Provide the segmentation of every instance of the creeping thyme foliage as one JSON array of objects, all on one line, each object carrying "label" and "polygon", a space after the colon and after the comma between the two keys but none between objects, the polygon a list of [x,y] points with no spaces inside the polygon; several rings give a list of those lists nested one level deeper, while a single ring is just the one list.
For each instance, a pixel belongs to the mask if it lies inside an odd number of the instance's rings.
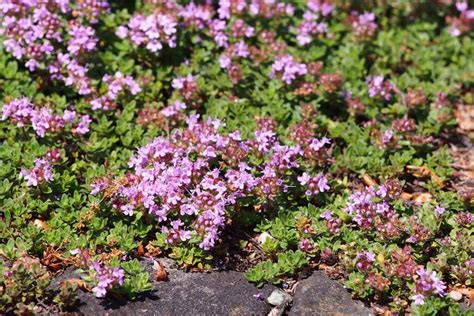
[{"label": "creeping thyme foliage", "polygon": [[[57,313],[73,309],[75,289],[88,290],[100,298],[128,297],[134,300],[151,288],[151,277],[143,267],[144,257],[170,256],[185,270],[208,270],[218,262],[241,259],[248,279],[260,286],[267,282],[287,284],[304,269],[324,269],[379,313],[460,313],[459,303],[468,303],[473,284],[474,266],[472,257],[473,197],[456,193],[450,142],[467,143],[457,129],[456,108],[473,104],[474,7],[465,1],[399,1],[375,5],[360,1],[273,1],[239,0],[202,1],[6,0],[0,2],[0,225],[0,313]],[[55,289],[50,288],[53,273],[72,267],[77,276]]]}]

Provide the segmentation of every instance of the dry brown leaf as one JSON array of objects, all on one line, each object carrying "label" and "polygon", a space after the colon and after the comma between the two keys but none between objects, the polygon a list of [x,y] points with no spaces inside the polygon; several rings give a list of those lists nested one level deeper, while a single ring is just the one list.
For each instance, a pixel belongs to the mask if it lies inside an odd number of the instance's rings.
[{"label": "dry brown leaf", "polygon": [[413,196],[412,194],[405,192],[404,191],[401,195],[401,198],[406,201],[411,201]]},{"label": "dry brown leaf", "polygon": [[144,248],[142,243],[140,241],[140,243],[137,248],[137,253],[139,256],[143,256],[145,253]]},{"label": "dry brown leaf", "polygon": [[161,263],[162,262],[154,260],[154,269],[156,272],[154,277],[156,281],[167,281],[168,279],[168,274],[165,268]]},{"label": "dry brown leaf", "polygon": [[63,282],[63,283],[67,283],[66,282],[77,285],[78,288],[86,292],[91,292],[91,290],[88,286],[86,282],[80,279],[69,279],[64,281]]},{"label": "dry brown leaf", "polygon": [[407,168],[414,176],[418,178],[422,178],[431,177],[432,181],[434,182],[441,187],[445,186],[444,185],[443,181],[436,175],[434,171],[429,168],[425,166],[420,166],[408,165]]},{"label": "dry brown leaf", "polygon": [[432,197],[432,195],[431,194],[426,192],[427,193],[418,193],[414,194],[412,198],[413,202],[420,204],[423,204],[428,202],[431,201]]},{"label": "dry brown leaf", "polygon": [[466,296],[467,300],[467,304],[470,305],[471,305],[473,300],[474,300],[474,289],[464,288],[453,288],[453,292],[454,291],[458,292]]},{"label": "dry brown leaf", "polygon": [[162,252],[160,248],[155,246],[151,243],[148,243],[145,247],[146,251],[146,255],[150,257],[158,257]]},{"label": "dry brown leaf", "polygon": [[41,263],[46,266],[51,270],[53,271],[57,271],[64,268],[70,264],[70,259],[62,257],[62,252],[61,252],[53,247],[52,246],[48,246],[43,252],[43,256],[41,259]]},{"label": "dry brown leaf", "polygon": [[371,177],[367,174],[364,174],[362,178],[363,180],[366,184],[366,185],[371,186],[377,185],[377,182]]}]

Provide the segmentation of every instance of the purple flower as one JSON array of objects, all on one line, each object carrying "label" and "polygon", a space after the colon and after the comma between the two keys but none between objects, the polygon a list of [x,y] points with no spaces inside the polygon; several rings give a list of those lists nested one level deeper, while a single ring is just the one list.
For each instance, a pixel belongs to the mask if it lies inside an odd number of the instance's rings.
[{"label": "purple flower", "polygon": [[357,12],[351,12],[351,21],[352,27],[354,34],[358,39],[365,40],[372,38],[375,34],[378,27],[375,21],[375,15],[369,12],[365,12],[359,15]]},{"label": "purple flower", "polygon": [[164,44],[166,44],[170,47],[175,47],[176,43],[177,23],[174,17],[170,15],[157,13],[148,16],[137,14],[130,19],[127,25],[119,26],[116,32],[116,35],[122,38],[127,38],[136,45],[143,46],[151,52],[156,52],[162,49]]},{"label": "purple flower", "polygon": [[369,96],[373,98],[374,97],[380,97],[387,101],[390,101],[392,97],[392,94],[395,90],[395,86],[391,83],[390,82],[385,80],[383,76],[375,76],[373,77],[369,77],[367,78],[367,82],[369,89]]},{"label": "purple flower", "polygon": [[328,185],[328,183],[327,178],[321,174],[318,174],[318,175],[314,177],[310,177],[310,175],[306,172],[297,178],[301,185],[304,185],[306,188],[306,195],[310,196],[318,194],[318,193],[327,191],[331,188]]},{"label": "purple flower", "polygon": [[33,169],[29,170],[23,168],[20,173],[20,179],[24,179],[27,181],[26,186],[37,186],[42,183],[49,182],[53,180],[52,169],[50,162],[43,158],[37,158],[35,161],[35,165]]},{"label": "purple flower", "polygon": [[463,12],[464,12],[468,9],[468,5],[467,2],[456,2],[456,4],[455,4],[458,11],[462,13]]},{"label": "purple flower", "polygon": [[326,220],[331,220],[333,218],[332,214],[333,216],[333,212],[328,210],[324,212],[323,212],[320,217],[325,219]]},{"label": "purple flower", "polygon": [[233,48],[234,48],[233,52],[236,56],[244,58],[246,58],[248,57],[250,53],[249,53],[247,44],[243,41],[240,41],[236,44],[235,44]]},{"label": "purple flower", "polygon": [[423,304],[425,297],[431,295],[446,296],[446,284],[437,277],[434,271],[430,273],[422,267],[421,267],[416,270],[417,279],[416,277],[415,288],[416,295],[412,296],[414,303],[418,305]]},{"label": "purple flower", "polygon": [[445,208],[444,208],[439,205],[437,207],[436,205],[434,212],[435,210],[435,213],[439,216],[443,215],[445,211]]},{"label": "purple flower", "polygon": [[221,68],[228,69],[230,66],[232,62],[230,58],[231,57],[225,56],[227,55],[222,55],[219,60],[219,64]]},{"label": "purple flower", "polygon": [[411,298],[413,301],[415,305],[423,305],[424,303],[425,296],[422,294],[415,294],[417,295],[413,295]]},{"label": "purple flower", "polygon": [[28,98],[23,97],[21,98],[12,100],[12,101],[2,107],[2,120],[9,118],[19,127],[23,127],[24,126],[31,121],[31,117],[34,112],[34,105],[29,102]]},{"label": "purple flower", "polygon": [[332,6],[325,4],[322,7],[319,3],[316,4],[317,1],[308,2],[309,10],[305,11],[303,15],[303,20],[296,30],[297,34],[297,40],[300,45],[305,45],[310,43],[315,35],[319,34],[328,33],[328,27],[326,22],[318,21],[319,16],[320,18],[319,12],[323,10],[324,6],[323,16],[327,15],[332,11]]},{"label": "purple flower", "polygon": [[89,132],[89,125],[92,121],[89,116],[90,115],[83,115],[80,120],[75,130],[76,133],[81,134],[85,134]]},{"label": "purple flower", "polygon": [[116,285],[123,285],[124,281],[124,271],[120,268],[116,267],[112,268],[113,267],[108,267],[99,262],[93,262],[92,267],[95,271],[95,277],[97,281],[97,285],[91,290],[95,295],[95,296],[99,298],[104,297],[109,289]]},{"label": "purple flower", "polygon": [[384,132],[382,136],[382,144],[385,145],[389,143],[393,140],[394,132],[392,130],[388,130]]},{"label": "purple flower", "polygon": [[359,270],[365,272],[369,271],[372,266],[372,264],[375,260],[375,254],[371,252],[367,251],[363,251],[363,252],[357,254],[357,263],[356,265]]},{"label": "purple flower", "polygon": [[67,49],[72,55],[76,55],[81,52],[88,52],[93,51],[96,47],[98,40],[95,36],[95,32],[92,28],[77,24],[73,24],[68,32],[72,39],[69,40]]},{"label": "purple flower", "polygon": [[[103,14],[110,12],[110,8],[109,4],[107,0],[83,0],[76,2],[76,11],[79,16],[84,18],[91,23],[94,24],[98,23],[98,17]],[[70,1],[61,0],[67,3]]]},{"label": "purple flower", "polygon": [[312,150],[317,151],[321,150],[324,146],[331,143],[331,141],[330,139],[326,137],[322,137],[320,140],[316,138],[314,138],[311,142],[309,146]]},{"label": "purple flower", "polygon": [[461,35],[461,30],[457,27],[453,25],[449,28],[449,32],[453,37],[457,37]]},{"label": "purple flower", "polygon": [[66,110],[65,110],[62,119],[63,117],[64,122],[69,123],[73,122],[75,119],[77,115],[76,111]]},{"label": "purple flower", "polygon": [[274,62],[272,66],[272,70],[269,78],[273,78],[277,75],[281,75],[281,80],[287,84],[291,84],[298,76],[304,76],[307,72],[307,68],[305,64],[301,63],[295,62],[291,55],[285,55],[277,58]]}]

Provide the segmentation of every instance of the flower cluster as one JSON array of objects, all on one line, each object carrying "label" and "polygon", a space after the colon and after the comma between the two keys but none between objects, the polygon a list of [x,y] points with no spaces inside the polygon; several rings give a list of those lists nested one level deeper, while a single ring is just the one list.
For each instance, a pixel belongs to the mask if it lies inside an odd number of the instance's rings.
[{"label": "flower cluster", "polygon": [[120,72],[116,72],[114,76],[108,75],[104,75],[102,80],[107,86],[107,91],[105,94],[90,101],[93,110],[101,109],[108,110],[115,107],[115,102],[118,98],[119,94],[125,91],[129,91],[133,95],[138,94],[141,90],[141,89],[137,82],[129,75],[125,76]]},{"label": "flower cluster", "polygon": [[156,125],[165,130],[176,127],[179,122],[183,122],[186,119],[184,111],[188,106],[179,100],[163,108],[158,109],[149,107],[147,107],[140,111],[138,117],[137,122],[142,125],[147,125],[152,124]]},{"label": "flower cluster", "polygon": [[41,183],[53,181],[52,169],[51,165],[49,161],[43,158],[37,158],[35,161],[35,165],[32,170],[22,169],[20,173],[20,179],[24,179],[27,181],[26,186],[37,186]]},{"label": "flower cluster", "polygon": [[384,77],[379,75],[379,76],[368,77],[367,79],[367,83],[369,90],[369,96],[373,98],[375,97],[379,97],[387,101],[391,100],[393,95],[392,95],[395,90],[395,85],[388,81],[384,79]]},{"label": "flower cluster", "polygon": [[172,82],[172,87],[176,90],[187,100],[192,99],[195,94],[197,93],[198,89],[198,88],[197,84],[193,75],[189,74],[188,76],[175,78]]},{"label": "flower cluster", "polygon": [[359,14],[356,12],[352,12],[351,16],[349,17],[349,21],[352,27],[355,37],[360,40],[366,40],[370,39],[374,36],[378,26],[375,21],[375,17],[374,13],[364,12],[363,14]]},{"label": "flower cluster", "polygon": [[372,264],[375,260],[375,254],[368,251],[364,251],[362,252],[357,254],[357,262],[356,267],[361,271],[365,272],[371,269]]},{"label": "flower cluster", "polygon": [[404,133],[411,132],[415,131],[417,126],[416,121],[411,118],[406,117],[392,121],[393,128],[400,132]]},{"label": "flower cluster", "polygon": [[308,9],[304,12],[303,16],[303,20],[296,30],[297,34],[297,41],[301,46],[311,43],[313,37],[317,34],[322,34],[328,32],[328,27],[326,22],[320,21],[318,23],[318,18],[321,16],[325,17],[330,15],[334,8],[334,6],[328,2],[319,0],[310,0],[307,4]]},{"label": "flower cluster", "polygon": [[208,5],[200,5],[192,2],[180,8],[178,14],[183,20],[183,22],[187,27],[192,29],[194,28],[200,30],[204,28],[211,20],[214,14],[212,6]]},{"label": "flower cluster", "polygon": [[87,95],[92,92],[90,79],[87,75],[88,68],[85,62],[85,54],[95,51],[98,41],[95,29],[88,25],[97,23],[99,15],[108,12],[109,6],[107,1],[88,0],[78,1],[76,5],[77,10],[73,11],[68,1],[55,0],[47,1],[32,0],[34,1],[8,1],[0,4],[0,33],[4,38],[3,43],[7,51],[11,53],[14,58],[25,61],[25,66],[32,72],[38,69],[45,69],[49,72],[51,79],[63,81],[66,86],[71,86],[82,95]]},{"label": "flower cluster", "polygon": [[25,96],[11,101],[2,107],[2,120],[9,118],[11,122],[17,125],[17,127],[23,127],[28,124],[30,124],[35,132],[39,137],[44,137],[47,132],[56,133],[62,131],[67,124],[71,127],[71,131],[75,134],[85,134],[89,132],[89,125],[92,121],[88,115],[79,115],[73,110],[65,110],[63,115],[53,114],[50,108],[46,107],[35,107]]},{"label": "flower cluster", "polygon": [[99,262],[93,262],[91,265],[95,272],[95,277],[97,281],[97,284],[92,290],[96,297],[101,298],[106,296],[107,291],[117,285],[121,286],[124,282],[124,272],[121,268],[117,267],[111,268],[113,267],[108,267],[103,264]]},{"label": "flower cluster", "polygon": [[3,43],[7,51],[11,53],[16,59],[26,59],[26,66],[32,71],[36,69],[46,58],[54,53],[55,44],[63,41],[61,31],[64,26],[64,23],[61,18],[61,13],[66,13],[70,11],[69,5],[63,1],[28,1],[12,2],[8,1],[0,4],[0,23],[0,33],[5,38]]},{"label": "flower cluster", "polygon": [[76,59],[72,57],[68,54],[58,53],[57,59],[53,62],[48,65],[48,69],[53,80],[58,80],[63,81],[66,86],[72,87],[81,95],[89,95],[92,91],[91,85],[91,81],[87,74],[88,70],[88,67],[81,64]]},{"label": "flower cluster", "polygon": [[328,181],[326,177],[324,175],[320,174],[316,175],[317,176],[311,177],[308,173],[304,172],[302,176],[298,177],[298,181],[299,181],[301,185],[306,186],[306,195],[310,196],[313,195],[317,195],[318,193],[327,191],[330,189],[328,185]]},{"label": "flower cluster", "polygon": [[152,52],[156,52],[162,49],[164,44],[174,48],[176,45],[177,22],[174,16],[161,13],[156,13],[148,16],[137,14],[131,18],[127,25],[120,26],[115,33],[121,38],[127,38],[131,40],[134,45],[141,46],[145,46],[146,49]]},{"label": "flower cluster", "polygon": [[326,225],[330,233],[338,233],[340,230],[340,226],[342,222],[340,218],[334,216],[333,212],[331,211],[326,211],[321,214],[321,218],[325,219],[326,221]]},{"label": "flower cluster", "polygon": [[[380,185],[377,190],[373,186],[367,187],[362,191],[355,192],[350,195],[346,205],[345,210],[348,214],[352,216],[352,220],[360,227],[367,230],[375,226],[376,226],[378,230],[384,230],[396,223],[397,214],[391,208],[388,201],[399,193],[390,189],[390,181],[388,185]],[[391,229],[398,230],[396,226]]]},{"label": "flower cluster", "polygon": [[301,250],[305,252],[310,253],[314,251],[315,250],[315,246],[313,241],[312,240],[307,238],[304,238],[300,240],[298,245]]},{"label": "flower cluster", "polygon": [[[198,121],[198,116],[190,116],[187,121],[188,127],[182,131],[174,130],[171,139],[159,137],[140,149],[129,161],[135,172],[117,180],[102,178],[93,183],[92,194],[103,192],[111,198],[113,207],[126,215],[132,215],[135,210],[143,207],[147,212],[156,216],[168,243],[172,244],[189,240],[194,236],[198,236],[200,241],[199,246],[206,250],[211,249],[218,239],[219,232],[225,225],[228,211],[242,199],[273,201],[281,192],[287,191],[291,180],[288,171],[294,173],[300,165],[297,159],[303,155],[299,146],[288,147],[279,142],[274,131],[274,122],[267,119],[258,119],[259,128],[255,131],[255,138],[244,142],[237,131],[224,136],[217,131],[223,123],[217,120]],[[318,187],[311,194],[327,191],[329,187],[326,178],[320,175],[316,178]],[[265,159],[262,165],[252,165],[249,155],[255,155]]]},{"label": "flower cluster", "polygon": [[469,9],[468,3],[463,1],[458,1],[460,2],[456,2],[456,8],[459,12],[459,16],[454,18],[450,17],[447,17],[447,21],[450,25],[449,32],[453,37],[457,37],[470,31],[474,28],[474,9]]},{"label": "flower cluster", "polygon": [[20,174],[20,179],[24,179],[27,181],[26,186],[37,186],[42,183],[49,182],[53,180],[52,165],[61,161],[61,157],[60,152],[58,149],[51,150],[43,157],[35,159],[35,166],[30,170],[22,168]]},{"label": "flower cluster", "polygon": [[289,15],[287,16],[292,16],[294,13],[294,8],[291,4],[287,4],[280,1],[270,1],[252,0],[249,4],[245,1],[239,0],[219,0],[219,7],[217,11],[219,19],[224,20],[230,19],[232,15],[233,16],[239,16],[246,12],[250,13],[253,16],[258,16],[263,17],[269,19],[275,17]]},{"label": "flower cluster", "polygon": [[73,23],[69,26],[68,33],[70,36],[70,40],[68,41],[67,50],[71,55],[77,55],[81,53],[93,51],[96,47],[98,40],[95,35],[95,31],[92,27],[86,26],[77,23]]},{"label": "flower cluster", "polygon": [[296,78],[300,76],[304,76],[307,72],[307,67],[305,64],[297,62],[294,60],[293,56],[289,55],[285,55],[277,58],[272,65],[272,70],[269,78],[273,78],[278,75],[281,79],[283,81],[287,84],[291,84]]},{"label": "flower cluster", "polygon": [[99,22],[99,17],[102,15],[110,12],[110,6],[107,0],[77,0],[76,3],[76,7],[74,11],[75,14],[80,17],[92,24],[95,24]]},{"label": "flower cluster", "polygon": [[440,296],[445,296],[446,284],[437,277],[435,272],[429,272],[423,268],[419,268],[416,272],[418,277],[415,284],[415,290],[416,294],[412,296],[412,299],[416,305],[420,305],[424,304],[424,300],[426,296],[432,295],[434,294]]}]

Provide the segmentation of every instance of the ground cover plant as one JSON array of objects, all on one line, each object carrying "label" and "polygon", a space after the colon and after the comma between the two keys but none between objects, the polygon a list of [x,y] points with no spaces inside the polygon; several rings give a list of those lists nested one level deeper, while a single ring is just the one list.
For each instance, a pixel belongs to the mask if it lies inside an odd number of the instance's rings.
[{"label": "ground cover plant", "polygon": [[[259,286],[268,281],[286,287],[304,270],[322,269],[345,284],[355,298],[361,299],[378,314],[461,314],[460,304],[469,304],[473,298],[473,196],[456,191],[449,145],[462,138],[456,131],[456,106],[474,104],[474,5],[461,1],[272,1],[250,0],[190,1],[159,0],[127,1],[85,0],[5,0],[0,2],[0,261],[0,310],[1,314],[55,312],[73,310],[76,290],[90,291],[95,297],[134,298],[151,289],[149,274],[139,262],[169,255],[185,270],[202,271],[231,266],[246,270],[247,279]],[[73,267],[78,278],[66,280],[58,290],[50,286],[56,272]]]}]

